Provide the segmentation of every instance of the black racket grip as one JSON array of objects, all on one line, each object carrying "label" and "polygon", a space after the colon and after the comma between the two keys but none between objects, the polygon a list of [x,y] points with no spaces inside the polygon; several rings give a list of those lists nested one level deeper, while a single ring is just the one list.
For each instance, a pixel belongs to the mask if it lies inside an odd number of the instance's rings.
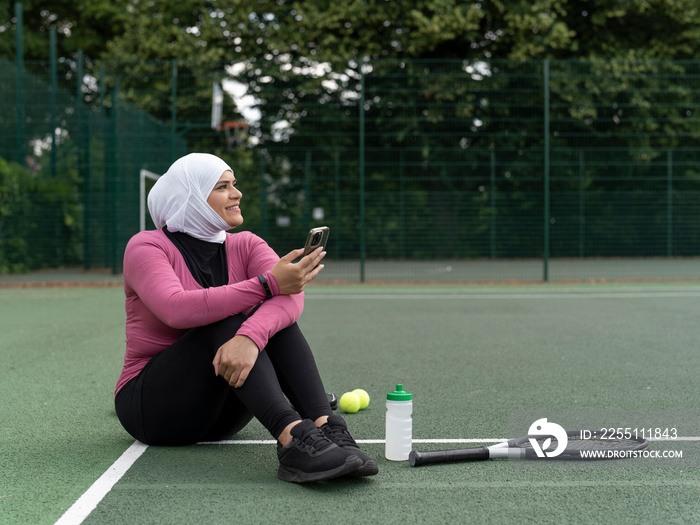
[{"label": "black racket grip", "polygon": [[413,467],[432,464],[452,462],[480,461],[489,459],[489,452],[487,447],[479,447],[475,448],[446,450],[422,452],[416,451],[411,451],[409,455],[409,464]]}]

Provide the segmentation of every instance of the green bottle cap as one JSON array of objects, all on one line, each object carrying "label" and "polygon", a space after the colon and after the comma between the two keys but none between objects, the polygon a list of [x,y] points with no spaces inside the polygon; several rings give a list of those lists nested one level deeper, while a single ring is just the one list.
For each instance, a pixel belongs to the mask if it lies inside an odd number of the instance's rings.
[{"label": "green bottle cap", "polygon": [[392,392],[387,393],[387,400],[396,401],[412,401],[412,394],[403,390],[403,384],[396,384],[396,390]]}]

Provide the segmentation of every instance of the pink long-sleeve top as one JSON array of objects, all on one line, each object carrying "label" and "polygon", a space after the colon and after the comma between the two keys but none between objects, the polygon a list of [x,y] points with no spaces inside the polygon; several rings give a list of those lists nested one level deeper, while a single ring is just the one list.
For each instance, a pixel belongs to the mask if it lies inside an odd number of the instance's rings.
[{"label": "pink long-sleeve top", "polygon": [[204,326],[242,312],[246,312],[266,298],[266,294],[257,276],[263,274],[268,281],[273,297],[263,302],[256,312],[243,323],[237,334],[247,336],[253,340],[259,349],[263,349],[274,334],[296,322],[303,310],[303,293],[292,295],[279,295],[279,286],[270,270],[279,259],[276,253],[259,237],[249,232],[242,232],[226,235],[225,243],[228,266],[229,284],[218,287],[202,288],[192,276],[182,255],[161,229],[141,232],[132,237],[126,248],[124,258],[124,279],[126,318],[126,349],[123,368],[117,383],[115,394],[131,379],[137,376],[151,358],[168,347],[193,327]]}]

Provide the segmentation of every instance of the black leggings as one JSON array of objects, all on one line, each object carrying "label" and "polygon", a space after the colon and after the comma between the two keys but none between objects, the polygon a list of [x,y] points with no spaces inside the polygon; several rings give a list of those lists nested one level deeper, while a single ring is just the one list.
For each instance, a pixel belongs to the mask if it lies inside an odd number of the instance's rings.
[{"label": "black leggings", "polygon": [[139,375],[122,387],[115,399],[116,412],[124,428],[137,440],[149,445],[187,445],[202,441],[215,441],[229,438],[239,431],[255,416],[276,439],[289,423],[304,418],[315,419],[332,413],[312,352],[298,326],[294,324],[274,335],[259,355],[242,388],[233,388],[220,376],[215,376],[212,361],[219,347],[234,336],[247,316],[240,314],[206,326],[191,329],[171,346],[151,359]]}]

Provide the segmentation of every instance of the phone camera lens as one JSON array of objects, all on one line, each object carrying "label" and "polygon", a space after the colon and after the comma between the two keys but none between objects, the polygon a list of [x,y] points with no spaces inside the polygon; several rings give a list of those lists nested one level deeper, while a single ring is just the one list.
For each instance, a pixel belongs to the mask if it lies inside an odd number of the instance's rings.
[{"label": "phone camera lens", "polygon": [[319,232],[315,234],[313,238],[313,244],[317,244],[320,242],[322,234]]}]

